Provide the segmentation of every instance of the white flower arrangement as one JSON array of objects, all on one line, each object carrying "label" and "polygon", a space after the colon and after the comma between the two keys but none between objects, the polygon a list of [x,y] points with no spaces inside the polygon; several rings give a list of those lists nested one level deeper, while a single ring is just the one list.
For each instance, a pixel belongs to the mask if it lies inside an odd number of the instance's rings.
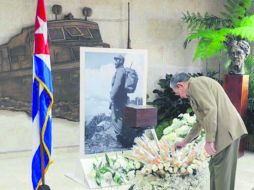
[{"label": "white flower arrangement", "polygon": [[[94,162],[93,163],[93,168],[90,172],[89,176],[96,181],[96,185],[104,187],[102,186],[120,185],[124,184],[128,182],[128,177],[131,173],[130,171],[134,170],[135,168],[135,162],[124,157],[120,155],[109,156],[105,153],[105,157],[100,158],[96,158]],[[140,163],[138,163],[140,166],[141,167]]]},{"label": "white flower arrangement", "polygon": [[[89,175],[96,181],[98,186],[119,185],[127,183],[134,184],[128,189],[133,190],[203,190],[207,183],[209,174],[208,171],[208,159],[204,148],[204,136],[201,132],[201,136],[195,141],[187,145],[181,149],[176,149],[174,143],[180,138],[184,138],[196,121],[196,117],[188,114],[180,114],[179,117],[173,120],[172,125],[164,130],[164,135],[159,142],[152,132],[153,139],[150,134],[146,133],[141,137],[136,138],[135,141],[136,145],[133,147],[132,151],[123,155],[108,156],[107,154],[102,158],[97,158],[93,164],[93,168]],[[170,135],[175,137],[171,139],[167,137],[171,136]]]},{"label": "white flower arrangement", "polygon": [[[188,113],[184,113],[186,114],[180,114],[177,118],[173,119],[172,124],[164,129],[162,139],[164,139],[172,143],[183,140],[186,135],[187,135],[191,128],[196,122],[196,116],[194,115],[192,116]],[[204,136],[204,131],[202,128],[201,133],[201,135],[194,141],[199,142]]]},{"label": "white flower arrangement", "polygon": [[146,135],[135,139],[136,145],[134,146],[132,155],[127,155],[127,157],[135,161],[140,162],[142,166],[136,174],[134,180],[134,185],[132,189],[142,190],[165,189],[178,189],[202,189],[206,185],[207,179],[203,180],[208,177],[207,171],[208,159],[205,152],[203,148],[204,141],[197,143],[194,142],[189,144],[180,150],[176,150],[175,145],[170,143],[164,139],[157,142],[148,138]]},{"label": "white flower arrangement", "polygon": [[156,141],[156,138],[152,140],[146,135],[135,139],[136,144],[133,148],[133,153],[127,157],[135,161],[138,161],[143,164],[141,172],[137,172],[134,181],[134,183],[131,189],[136,190],[154,190],[152,189],[160,190],[165,189],[170,190],[205,189],[209,175],[208,170],[208,160],[207,155],[204,149],[204,132],[194,141],[181,149],[176,149],[175,142],[182,140],[187,134],[196,121],[196,116],[191,116],[187,113],[185,114],[181,114],[173,120],[171,125],[164,129],[162,137],[160,141]]},{"label": "white flower arrangement", "polygon": [[170,174],[166,174],[164,178],[158,178],[157,176],[149,175],[146,176],[142,175],[136,175],[134,184],[131,186],[130,190],[155,190],[153,189],[160,190],[200,190],[207,189],[206,185],[208,178],[208,170],[203,170],[205,171],[196,175],[191,175],[187,177],[179,177],[178,175]]}]

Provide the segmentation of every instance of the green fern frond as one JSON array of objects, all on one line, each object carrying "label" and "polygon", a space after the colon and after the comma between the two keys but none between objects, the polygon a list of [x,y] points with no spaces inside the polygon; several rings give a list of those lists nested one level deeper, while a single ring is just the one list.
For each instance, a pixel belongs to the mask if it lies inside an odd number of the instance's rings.
[{"label": "green fern frond", "polygon": [[248,55],[245,60],[244,69],[246,74],[248,74],[253,73],[254,69],[254,57],[252,55]]},{"label": "green fern frond", "polygon": [[191,31],[191,34],[187,36],[184,45],[186,47],[188,43],[194,40],[198,40],[199,41],[194,53],[193,60],[202,59],[206,59],[217,55],[224,51],[228,51],[227,50],[225,42],[231,37],[232,38],[241,39],[239,38],[245,39],[249,41],[254,41],[254,16],[246,16],[247,12],[250,8],[253,0],[226,0],[224,5],[225,11],[221,13],[224,17],[220,18],[207,13],[203,16],[199,13],[191,13],[187,12],[183,17],[183,21],[187,23],[188,27]]},{"label": "green fern frond", "polygon": [[240,27],[249,26],[253,26],[254,28],[254,15],[250,16],[243,18],[241,22],[240,23]]},{"label": "green fern frond", "polygon": [[[233,28],[239,26],[241,21],[240,19],[236,18],[232,18],[232,23],[234,25],[230,28]],[[233,27],[233,26],[234,26],[235,27]]]},{"label": "green fern frond", "polygon": [[232,28],[230,33],[235,36],[240,36],[242,38],[246,39],[250,41],[254,41],[254,15],[251,16],[247,17],[246,17],[240,22],[239,27],[233,29]]},{"label": "green fern frond", "polygon": [[241,27],[233,29],[232,30],[230,33],[235,36],[239,36],[244,39],[247,39],[249,41],[254,41],[254,27],[250,27],[248,26],[246,27]]},{"label": "green fern frond", "polygon": [[227,33],[228,35],[230,31],[230,29],[222,29],[220,30],[200,30],[191,34],[188,37],[187,35],[186,41],[191,42],[192,40],[199,39],[197,40],[202,39],[207,40],[220,41],[224,41],[226,37]]},{"label": "green fern frond", "polygon": [[222,14],[221,15],[228,19],[232,21],[232,27],[238,27],[240,22],[239,21],[246,16],[250,8],[251,8],[252,0],[227,0],[225,4],[224,5],[225,11],[220,13]]},{"label": "green fern frond", "polygon": [[185,14],[184,12],[183,15],[182,20],[186,23],[188,28],[190,31],[194,31],[202,29],[219,29],[228,25],[230,21],[226,19],[222,19],[218,17],[213,15],[209,15],[208,13],[205,13],[203,17],[199,12],[197,13],[189,13],[188,10]]},{"label": "green fern frond", "polygon": [[221,52],[226,50],[225,46],[224,45],[223,41],[204,40],[200,40],[200,41],[197,46],[195,50],[194,57],[193,56],[193,61],[198,60],[196,59],[200,59],[202,60],[210,58],[215,56],[221,53]]},{"label": "green fern frond", "polygon": [[251,8],[252,0],[239,0],[239,6],[247,10]]},{"label": "green fern frond", "polygon": [[226,38],[230,31],[230,29],[222,29],[220,30],[202,30],[198,31],[195,33],[190,34],[186,39],[189,42],[193,40],[199,40],[197,47],[196,47],[193,59],[194,61],[198,59],[206,59],[217,55],[222,51],[226,50],[224,43],[226,40]]}]

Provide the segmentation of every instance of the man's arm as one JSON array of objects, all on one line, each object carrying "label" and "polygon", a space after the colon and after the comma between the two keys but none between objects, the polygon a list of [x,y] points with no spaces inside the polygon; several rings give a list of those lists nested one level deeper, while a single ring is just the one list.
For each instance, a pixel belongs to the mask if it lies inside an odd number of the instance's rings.
[{"label": "man's arm", "polygon": [[203,117],[199,119],[200,122],[205,130],[206,134],[206,142],[215,142],[215,138],[217,130],[217,105],[216,100],[213,93],[211,91],[208,86],[205,86],[208,84],[199,84],[201,85],[195,84],[197,85],[191,87],[191,94],[192,98],[196,101],[198,111],[203,115]]},{"label": "man's arm", "polygon": [[199,136],[201,129],[200,123],[197,121],[193,126],[190,131],[187,135],[184,140],[187,144],[188,143],[192,142],[195,138]]},{"label": "man's arm", "polygon": [[200,106],[204,113],[202,124],[205,130],[206,134],[206,142],[215,142],[215,138],[217,130],[217,105],[213,96],[214,95],[210,95],[210,98],[208,98],[209,96],[206,97],[207,99],[202,98],[199,102]]},{"label": "man's arm", "polygon": [[215,141],[217,130],[217,103],[215,98],[215,94],[212,92],[211,87],[209,84],[204,84],[200,83],[192,86],[192,91],[191,89],[192,94],[192,98],[196,101],[198,109],[201,113],[203,115],[202,122],[202,126],[205,130],[206,136],[206,143],[204,148],[209,155],[214,155],[216,152],[215,145]]},{"label": "man's arm", "polygon": [[198,121],[193,125],[193,126],[187,135],[184,139],[183,141],[177,142],[176,143],[176,147],[181,148],[185,146],[187,144],[193,141],[200,133],[201,127]]}]

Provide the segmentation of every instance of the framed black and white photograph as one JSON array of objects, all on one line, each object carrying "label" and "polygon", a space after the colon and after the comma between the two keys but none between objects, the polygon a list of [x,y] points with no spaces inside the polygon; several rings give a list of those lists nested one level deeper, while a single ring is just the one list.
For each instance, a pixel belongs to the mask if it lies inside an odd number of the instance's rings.
[{"label": "framed black and white photograph", "polygon": [[81,155],[90,155],[100,153],[102,153],[127,150],[131,148],[124,139],[129,139],[126,133],[123,134],[123,115],[125,107],[131,105],[146,105],[147,57],[147,50],[122,49],[102,48],[90,48],[82,47],[80,50],[80,124],[81,128],[80,139],[80,151]]}]

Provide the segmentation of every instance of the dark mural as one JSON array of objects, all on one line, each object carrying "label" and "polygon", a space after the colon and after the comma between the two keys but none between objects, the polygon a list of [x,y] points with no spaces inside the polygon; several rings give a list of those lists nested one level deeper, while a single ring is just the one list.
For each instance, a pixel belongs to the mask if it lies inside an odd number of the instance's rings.
[{"label": "dark mural", "polygon": [[[70,20],[60,20],[48,21],[48,37],[50,50],[52,73],[53,79],[55,103],[53,109],[53,117],[57,117],[64,118],[75,121],[79,121],[79,91],[80,79],[79,68],[80,48],[81,46],[94,47],[110,47],[109,44],[103,42],[100,33],[99,27],[97,23],[79,19],[72,19]],[[11,38],[9,42],[0,46],[0,109],[20,111],[24,111],[30,114],[31,110],[32,70],[33,39],[34,37],[34,26],[30,26],[22,29],[21,33]]]}]

